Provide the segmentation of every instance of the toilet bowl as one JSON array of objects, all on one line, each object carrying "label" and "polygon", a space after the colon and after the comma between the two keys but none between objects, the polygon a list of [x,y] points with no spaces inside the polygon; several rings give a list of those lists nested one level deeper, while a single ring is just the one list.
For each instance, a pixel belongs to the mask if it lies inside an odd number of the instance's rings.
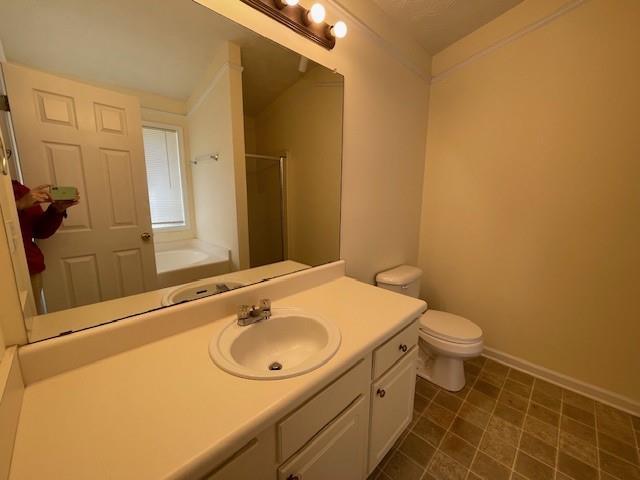
[{"label": "toilet bowl", "polygon": [[420,338],[419,343],[420,351],[417,369],[418,375],[449,391],[458,391],[465,387],[464,359],[476,357],[482,353],[484,343],[482,331],[477,325],[465,318],[445,312],[429,309],[420,317],[419,334]]},{"label": "toilet bowl", "polygon": [[[484,343],[482,329],[468,319],[449,313],[431,309],[427,309],[420,319],[419,332],[420,339],[419,343],[420,351],[416,374],[449,391],[458,391],[465,387],[464,359],[476,357],[482,353]],[[418,297],[420,289],[420,279],[423,273],[418,267],[404,265],[379,273],[376,277],[376,284],[382,288],[413,297]]]}]

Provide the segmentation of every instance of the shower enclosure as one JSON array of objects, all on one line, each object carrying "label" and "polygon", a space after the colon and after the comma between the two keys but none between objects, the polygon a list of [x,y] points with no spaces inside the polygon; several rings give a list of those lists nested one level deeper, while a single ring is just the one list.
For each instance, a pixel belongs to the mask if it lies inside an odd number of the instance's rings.
[{"label": "shower enclosure", "polygon": [[285,260],[287,256],[286,215],[286,156],[274,156],[254,154],[246,154],[246,168],[250,258],[250,267],[255,267]]}]

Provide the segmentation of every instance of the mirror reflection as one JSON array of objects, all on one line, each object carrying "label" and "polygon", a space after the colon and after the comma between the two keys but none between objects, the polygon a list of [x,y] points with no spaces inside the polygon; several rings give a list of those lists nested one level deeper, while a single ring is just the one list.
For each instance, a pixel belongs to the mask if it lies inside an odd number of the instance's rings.
[{"label": "mirror reflection", "polygon": [[13,199],[3,195],[2,206],[8,235],[18,247],[12,251],[16,281],[22,293],[27,327],[31,341],[67,333],[153,309],[227,291],[339,258],[343,78],[338,74],[264,38],[190,0],[170,0],[159,4],[151,0],[0,0],[0,40],[6,60],[2,62],[3,87],[9,99],[10,113],[1,117],[1,133],[10,152],[9,169]]}]

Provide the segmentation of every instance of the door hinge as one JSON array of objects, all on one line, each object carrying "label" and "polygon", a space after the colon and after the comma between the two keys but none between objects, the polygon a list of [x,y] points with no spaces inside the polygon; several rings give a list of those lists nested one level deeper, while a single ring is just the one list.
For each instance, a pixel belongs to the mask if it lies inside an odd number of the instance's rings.
[{"label": "door hinge", "polygon": [[9,99],[7,95],[2,94],[1,96],[0,94],[0,111],[10,112],[10,108]]}]

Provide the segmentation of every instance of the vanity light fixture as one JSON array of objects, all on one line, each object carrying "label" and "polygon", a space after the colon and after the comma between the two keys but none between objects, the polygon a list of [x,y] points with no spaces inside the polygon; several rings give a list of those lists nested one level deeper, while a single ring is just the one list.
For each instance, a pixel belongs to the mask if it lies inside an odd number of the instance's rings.
[{"label": "vanity light fixture", "polygon": [[244,3],[258,10],[307,38],[329,50],[333,49],[337,39],[345,38],[348,31],[347,26],[344,21],[339,21],[332,25],[325,22],[326,14],[326,8],[320,3],[316,2],[308,9],[301,5],[298,0],[240,0]]}]

